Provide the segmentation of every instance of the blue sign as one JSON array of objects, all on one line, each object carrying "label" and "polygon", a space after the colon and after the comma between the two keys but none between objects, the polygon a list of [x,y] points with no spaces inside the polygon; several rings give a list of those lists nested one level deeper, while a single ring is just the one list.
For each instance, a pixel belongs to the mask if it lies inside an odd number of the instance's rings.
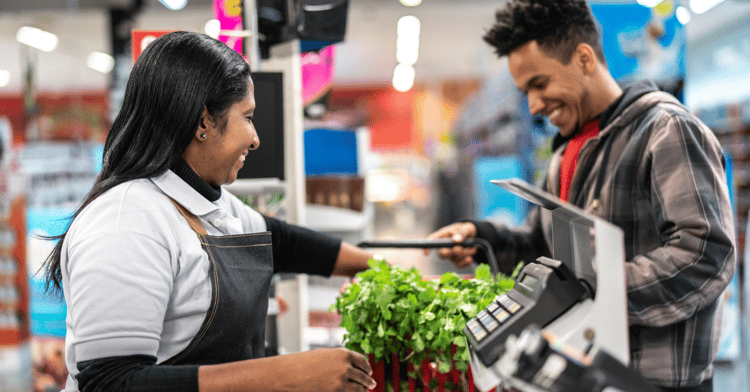
[{"label": "blue sign", "polygon": [[676,5],[672,0],[665,0],[656,7],[650,8],[635,4],[611,4],[603,3],[590,5],[592,11],[599,24],[604,53],[610,73],[620,83],[646,79],[654,81],[661,88],[682,99],[682,87],[685,76],[686,40],[685,28],[678,20],[675,13]]},{"label": "blue sign", "polygon": [[524,178],[521,163],[517,156],[510,156],[477,158],[474,162],[474,177],[477,197],[476,212],[476,218],[500,222],[512,226],[520,225],[525,219],[528,209],[528,203],[523,199],[491,183],[490,180],[514,178]]}]

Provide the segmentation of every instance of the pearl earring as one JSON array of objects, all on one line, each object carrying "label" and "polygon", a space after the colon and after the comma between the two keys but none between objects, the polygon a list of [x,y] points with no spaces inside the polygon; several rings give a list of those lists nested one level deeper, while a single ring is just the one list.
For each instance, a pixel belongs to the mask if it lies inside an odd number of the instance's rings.
[{"label": "pearl earring", "polygon": [[204,140],[206,139],[206,135],[205,133],[201,133],[200,136],[201,139]]}]

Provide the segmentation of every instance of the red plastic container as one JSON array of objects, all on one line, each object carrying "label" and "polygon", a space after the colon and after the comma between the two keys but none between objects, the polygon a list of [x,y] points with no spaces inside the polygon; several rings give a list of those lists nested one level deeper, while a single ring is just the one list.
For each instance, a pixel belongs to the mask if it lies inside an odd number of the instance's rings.
[{"label": "red plastic container", "polygon": [[[414,363],[408,362],[407,366],[407,376],[408,392],[479,392],[476,388],[470,368],[466,371],[463,381],[461,372],[453,366],[448,373],[441,373],[437,371],[437,367],[432,364],[429,359],[425,359],[420,366],[419,378],[408,377],[408,374],[413,373],[414,367]],[[368,358],[373,371],[372,377],[377,383],[376,387],[370,392],[407,392],[402,390],[401,386],[402,375],[400,374],[401,368],[399,360],[395,354],[392,354],[391,361],[387,363],[383,361],[374,362],[374,354],[369,354]],[[386,383],[386,366],[390,366],[392,377],[388,382],[393,388],[387,388]],[[454,356],[456,352],[456,347],[452,345],[451,349]],[[435,384],[432,380],[436,379],[436,387],[430,388],[430,384]],[[427,357],[430,357],[428,350]],[[445,383],[450,380],[450,384]]]}]

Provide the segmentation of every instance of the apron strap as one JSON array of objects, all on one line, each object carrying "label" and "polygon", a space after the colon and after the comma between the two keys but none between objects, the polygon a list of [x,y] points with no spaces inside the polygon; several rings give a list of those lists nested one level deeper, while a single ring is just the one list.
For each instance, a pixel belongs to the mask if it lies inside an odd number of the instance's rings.
[{"label": "apron strap", "polygon": [[189,211],[187,209],[170,197],[170,199],[176,207],[180,213],[187,221],[193,231],[200,236],[204,236],[208,235],[206,230],[200,221],[198,217]]}]

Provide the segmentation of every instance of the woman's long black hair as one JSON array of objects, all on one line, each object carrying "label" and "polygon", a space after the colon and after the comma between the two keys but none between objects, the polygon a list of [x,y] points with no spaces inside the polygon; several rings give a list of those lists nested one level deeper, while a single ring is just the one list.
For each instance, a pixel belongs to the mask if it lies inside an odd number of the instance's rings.
[{"label": "woman's long black hair", "polygon": [[[73,220],[95,199],[112,188],[129,180],[154,177],[164,173],[179,160],[197,131],[204,108],[213,116],[224,120],[231,105],[243,99],[247,93],[251,75],[249,66],[240,55],[225,44],[206,35],[189,32],[173,32],[160,37],[147,46],[134,65],[127,84],[121,110],[112,125],[105,142],[102,169],[93,187],[73,216]],[[43,265],[46,275],[47,289],[61,290],[62,278],[60,262],[63,241],[68,231],[53,238],[57,240],[57,244]]]}]

